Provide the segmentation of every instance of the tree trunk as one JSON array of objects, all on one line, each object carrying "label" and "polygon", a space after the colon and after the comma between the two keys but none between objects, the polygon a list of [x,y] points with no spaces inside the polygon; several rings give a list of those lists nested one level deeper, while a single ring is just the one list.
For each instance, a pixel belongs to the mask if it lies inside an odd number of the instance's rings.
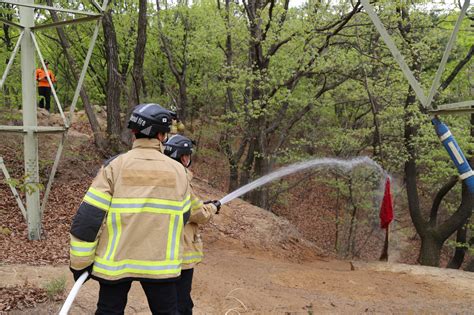
[{"label": "tree trunk", "polygon": [[383,161],[382,148],[382,140],[381,136],[379,120],[378,116],[379,112],[378,104],[376,98],[372,94],[370,89],[367,75],[364,68],[364,86],[366,90],[368,98],[371,105],[371,110],[373,118],[374,131],[373,135],[372,144],[374,157],[379,157],[381,161]]},{"label": "tree trunk", "polygon": [[433,231],[429,231],[421,238],[422,242],[420,252],[420,262],[422,265],[429,266],[439,267],[440,255],[441,251],[444,241],[438,239]]},{"label": "tree trunk", "polygon": [[239,188],[238,168],[238,164],[232,164],[230,165],[229,184],[229,192],[231,192]]},{"label": "tree trunk", "polygon": [[[465,271],[474,272],[474,256],[471,256],[470,259],[466,265],[466,267],[464,269]],[[474,247],[474,236],[472,236],[469,241],[469,245],[471,248]]]},{"label": "tree trunk", "polygon": [[[80,94],[86,114],[88,118],[93,134],[95,143],[99,150],[104,153],[107,147],[107,142],[100,128],[100,126],[92,106],[89,99],[88,95],[83,85],[80,90]],[[60,44],[62,48],[71,70],[73,76],[77,83],[79,79],[77,68],[78,69],[77,65],[74,59],[69,52],[70,44],[68,39],[62,27],[56,28],[60,40]],[[51,10],[50,13],[54,22],[58,22],[59,20],[56,12]],[[47,5],[52,6],[53,4],[53,0],[47,0]]]},{"label": "tree trunk", "polygon": [[228,191],[231,192],[238,188],[239,188],[239,162],[243,154],[243,153],[247,146],[247,140],[240,144],[239,149],[235,153],[232,151],[231,144],[229,141],[229,135],[226,127],[226,131],[220,136],[219,142],[223,150],[226,155],[229,165],[229,186]]},{"label": "tree trunk", "polygon": [[246,159],[245,159],[241,173],[239,185],[242,186],[250,182],[252,169],[253,168],[253,164],[256,148],[256,141],[255,139],[251,139],[249,145]]},{"label": "tree trunk", "polygon": [[[270,164],[269,157],[267,153],[267,149],[268,145],[266,135],[263,128],[265,125],[263,119],[260,119],[261,122],[259,123],[260,129],[257,144],[258,142],[258,153],[254,159],[254,179],[262,177],[270,172]],[[252,202],[253,204],[262,208],[268,208],[269,187],[270,186],[266,185],[252,192]]]},{"label": "tree trunk", "polygon": [[474,272],[474,258],[471,258],[464,269],[464,271],[473,272]]},{"label": "tree trunk", "polygon": [[[10,25],[3,23],[2,27],[4,36],[2,38],[5,45],[6,49],[9,53],[13,51],[13,44],[10,32]],[[10,91],[9,86],[6,81],[5,83],[4,81],[3,88],[3,92],[4,96],[5,106],[13,110],[12,105],[11,107]],[[12,14],[7,14],[1,13],[0,16],[5,19],[11,22],[13,18]],[[8,4],[4,4],[5,8],[6,9],[10,9],[10,5]],[[11,56],[8,57],[10,58],[6,58],[5,63],[6,64],[8,63]]]},{"label": "tree trunk", "polygon": [[[447,268],[455,269],[459,269],[463,263],[466,251],[466,247],[465,245],[463,246],[456,246],[454,254],[447,266]],[[457,232],[456,241],[459,245],[459,243],[465,244],[467,241],[467,230],[466,225],[463,225]]]},{"label": "tree trunk", "polygon": [[339,182],[339,178],[338,174],[335,174],[336,188],[337,186],[336,195],[335,216],[335,245],[334,249],[339,256],[340,253],[340,243],[339,238],[340,220],[340,195]]},{"label": "tree trunk", "polygon": [[[249,0],[247,9],[249,20],[249,29],[250,33],[249,46],[249,63],[252,68],[252,73],[253,77],[251,81],[251,101],[250,105],[253,106],[258,102],[260,109],[264,109],[263,98],[264,92],[262,88],[267,75],[268,62],[265,62],[262,45],[263,43],[261,24],[262,26],[262,18],[259,11],[263,9],[266,5],[265,1],[257,0]],[[254,173],[249,177],[249,181],[253,178],[259,178],[268,172],[268,162],[266,137],[264,131],[266,126],[264,117],[261,115],[256,118],[250,118],[254,121],[253,125],[255,130],[255,144],[254,149],[257,154],[251,153],[252,162],[248,164]],[[267,206],[268,196],[268,187],[262,187],[251,192],[249,198],[252,204],[264,208]],[[249,152],[247,158],[250,158]]]},{"label": "tree trunk", "polygon": [[352,254],[354,250],[355,244],[356,233],[355,233],[357,226],[357,207],[354,198],[353,189],[353,185],[352,176],[351,178],[350,176],[348,185],[349,191],[349,198],[350,204],[352,208],[349,231],[348,235],[347,244],[347,252],[346,250],[347,255]]},{"label": "tree trunk", "polygon": [[[421,236],[424,231],[424,228],[427,223],[423,218],[421,214],[417,185],[417,176],[416,153],[412,139],[415,135],[417,127],[410,124],[411,116],[407,110],[405,117],[404,141],[409,157],[404,166],[405,179],[409,211],[413,223],[418,234]],[[412,92],[410,87],[405,108],[406,108],[415,101],[415,97],[411,94]]]},{"label": "tree trunk", "polygon": [[122,90],[122,78],[119,70],[118,47],[115,29],[111,12],[111,8],[104,13],[102,21],[105,39],[104,44],[107,62],[107,90],[106,97],[107,119],[107,133],[111,141],[114,145],[114,150],[119,150],[119,143],[121,132],[120,103],[121,99],[120,98]]},{"label": "tree trunk", "polygon": [[[470,122],[471,126],[470,129],[470,133],[471,139],[474,139],[474,114],[471,114],[470,117]],[[469,154],[474,155],[474,152],[470,152]],[[474,108],[474,106],[471,106],[471,108]]]},{"label": "tree trunk", "polygon": [[[229,192],[233,191],[239,187],[239,161],[243,153],[243,149],[247,143],[240,143],[240,150],[234,154],[232,151],[231,145],[229,141],[231,131],[226,127],[220,141],[220,142],[225,148],[226,155],[229,163]],[[227,69],[231,69],[233,65],[233,54],[234,56],[232,41],[232,35],[230,18],[231,12],[231,0],[225,0],[225,9],[223,16],[225,21],[226,35],[226,42],[224,51],[225,59],[225,65]],[[224,115],[227,115],[229,111],[235,111],[233,91],[230,85],[232,81],[231,74],[227,73],[226,72],[224,81],[226,85],[226,101],[224,107]],[[217,0],[218,8],[220,11],[220,0]]]},{"label": "tree trunk", "polygon": [[147,38],[147,0],[140,0],[139,3],[138,29],[137,34],[137,40],[134,53],[134,61],[132,71],[132,80],[129,93],[128,108],[124,120],[121,138],[124,143],[128,145],[132,144],[132,138],[131,134],[127,128],[128,121],[131,113],[134,107],[140,103],[140,92],[142,87],[143,77],[143,68]]},{"label": "tree trunk", "polygon": [[177,113],[179,120],[184,121],[187,119],[188,102],[187,91],[186,73],[184,70],[183,73],[180,77],[178,81],[179,89],[179,97],[178,102],[179,106],[178,107]]},{"label": "tree trunk", "polygon": [[[10,52],[13,50],[13,45],[10,34],[9,29],[10,31],[10,25],[3,23],[3,29],[4,35],[3,40],[4,44],[5,42],[6,50]],[[7,18],[8,21],[12,21],[11,16],[12,15],[6,15],[11,17],[9,19]],[[8,63],[8,59],[7,58],[6,63]],[[8,3],[6,6],[9,7]],[[3,14],[2,15],[3,17]]]},{"label": "tree trunk", "polygon": [[[187,117],[187,110],[188,103],[186,78],[187,74],[188,58],[188,44],[190,28],[189,20],[187,15],[180,14],[180,19],[184,27],[184,33],[182,41],[183,45],[182,50],[182,59],[174,54],[169,40],[162,30],[162,21],[160,15],[161,8],[160,5],[159,0],[157,0],[158,30],[161,43],[161,49],[167,58],[169,67],[178,85],[178,99],[176,103],[177,107],[177,114],[179,120],[185,121]],[[180,58],[181,62],[180,68],[177,62]]]},{"label": "tree trunk", "polygon": [[[250,199],[251,203],[259,207],[263,208],[267,208],[268,204],[268,200],[269,192],[268,186],[262,186],[257,189],[253,190],[250,195]],[[259,155],[255,158],[254,169],[255,175],[255,179],[259,178],[266,174],[268,169],[268,163],[265,157],[261,156],[259,151]]]}]

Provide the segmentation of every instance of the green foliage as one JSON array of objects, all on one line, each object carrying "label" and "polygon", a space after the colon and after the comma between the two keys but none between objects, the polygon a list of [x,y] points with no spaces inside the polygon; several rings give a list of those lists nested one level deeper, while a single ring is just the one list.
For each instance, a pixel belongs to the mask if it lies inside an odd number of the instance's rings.
[{"label": "green foliage", "polygon": [[66,287],[66,277],[64,276],[60,276],[62,277],[52,279],[44,285],[44,289],[46,290],[47,296],[49,300],[56,300],[61,299],[61,298],[65,291]]},{"label": "green foliage", "polygon": [[5,183],[14,187],[18,189],[22,192],[30,194],[34,192],[40,190],[38,191],[44,190],[44,185],[40,183],[35,183],[29,182],[30,175],[25,175],[18,179],[12,178],[8,179],[4,179]]},{"label": "green foliage", "polygon": [[22,121],[22,115],[19,113],[15,111],[10,111],[12,112],[2,112],[2,120],[11,122],[14,121]]}]

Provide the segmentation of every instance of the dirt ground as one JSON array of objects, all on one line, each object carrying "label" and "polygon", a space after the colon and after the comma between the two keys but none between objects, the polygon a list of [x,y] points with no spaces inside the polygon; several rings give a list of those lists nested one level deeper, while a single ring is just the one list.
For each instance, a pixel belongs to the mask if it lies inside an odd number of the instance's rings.
[{"label": "dirt ground", "polygon": [[[474,275],[456,270],[447,271],[436,268],[384,263],[361,263],[321,259],[297,262],[282,258],[273,257],[264,252],[240,248],[233,242],[224,241],[215,242],[208,250],[205,261],[196,268],[193,289],[196,314],[312,314],[392,313],[417,314],[421,313],[440,314],[472,314],[474,310]],[[42,285],[51,279],[65,275],[68,280],[67,286],[69,291],[72,285],[72,278],[66,266],[37,266],[12,265],[0,267],[0,277],[4,285],[7,283],[11,285],[24,283],[25,279],[34,284]],[[98,290],[98,283],[92,280],[87,282],[81,290],[71,310],[71,314],[89,314],[94,311]],[[130,293],[126,314],[149,314],[145,296],[138,283],[134,283]],[[60,307],[60,303],[49,303],[27,311],[16,311],[11,314],[55,314]]]},{"label": "dirt ground", "polygon": [[[461,271],[393,263],[348,261],[337,260],[320,253],[318,248],[303,239],[288,221],[237,199],[223,207],[220,214],[204,228],[202,234],[206,250],[205,260],[196,268],[193,289],[196,314],[357,314],[361,313],[384,314],[390,313],[401,314],[474,314],[474,274]],[[67,293],[72,286],[72,277],[66,265],[32,266],[28,264],[0,266],[1,285],[5,287],[28,283],[41,287],[54,279],[67,277]],[[98,291],[98,283],[93,280],[87,282],[81,290],[71,310],[71,314],[90,314],[94,312]],[[149,314],[145,296],[138,283],[134,283],[130,292],[126,314]],[[57,314],[62,302],[48,302],[31,309],[10,312],[12,314]],[[219,193],[198,181],[195,187],[198,193],[210,198],[219,197]]]}]

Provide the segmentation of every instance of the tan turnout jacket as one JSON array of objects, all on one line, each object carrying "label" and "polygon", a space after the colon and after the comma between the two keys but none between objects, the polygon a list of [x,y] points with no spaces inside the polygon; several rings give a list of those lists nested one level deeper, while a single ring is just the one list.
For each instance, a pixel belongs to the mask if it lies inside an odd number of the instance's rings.
[{"label": "tan turnout jacket", "polygon": [[[182,269],[189,269],[194,268],[195,265],[202,261],[203,257],[203,245],[198,225],[207,223],[216,212],[217,208],[212,204],[205,204],[195,195],[191,185],[191,213],[190,218],[184,229],[184,249]],[[187,169],[188,179],[190,183],[193,176],[191,172]]]},{"label": "tan turnout jacket", "polygon": [[191,191],[185,168],[179,163],[162,154],[162,144],[156,139],[137,139],[133,144],[133,148],[125,154],[120,155],[102,167],[85,196],[71,227],[71,244],[70,257],[72,269],[81,270],[93,263],[93,277],[111,281],[121,280],[125,278],[146,279],[164,279],[175,278],[180,275],[182,259],[184,218],[191,205]]}]

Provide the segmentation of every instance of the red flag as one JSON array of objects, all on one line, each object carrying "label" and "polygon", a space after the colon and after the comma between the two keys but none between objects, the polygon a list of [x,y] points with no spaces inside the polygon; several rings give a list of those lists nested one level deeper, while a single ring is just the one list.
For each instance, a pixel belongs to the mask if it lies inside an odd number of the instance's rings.
[{"label": "red flag", "polygon": [[382,229],[387,229],[389,225],[393,219],[393,206],[390,185],[390,179],[387,177],[385,185],[385,190],[383,198],[379,216],[380,218],[380,224]]}]

